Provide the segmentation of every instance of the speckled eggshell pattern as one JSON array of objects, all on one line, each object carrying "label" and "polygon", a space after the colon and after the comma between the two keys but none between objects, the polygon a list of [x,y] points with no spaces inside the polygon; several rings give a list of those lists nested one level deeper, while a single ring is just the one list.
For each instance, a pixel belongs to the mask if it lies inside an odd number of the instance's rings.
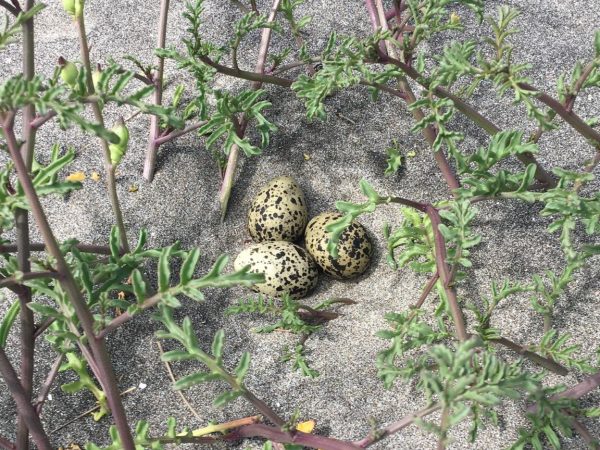
[{"label": "speckled eggshell pattern", "polygon": [[266,282],[254,285],[251,289],[268,296],[278,297],[287,292],[294,299],[302,298],[317,285],[318,277],[318,266],[307,251],[297,245],[284,241],[276,241],[250,245],[239,254],[234,262],[234,270],[239,270],[247,265],[251,265],[251,273],[264,273]]},{"label": "speckled eggshell pattern", "polygon": [[304,194],[295,180],[287,176],[281,176],[272,180],[258,192],[252,203],[248,215],[248,230],[254,242],[277,241],[295,241],[302,235],[308,219],[307,209]]},{"label": "speckled eggshell pattern", "polygon": [[338,246],[338,258],[334,259],[327,250],[330,233],[325,230],[326,225],[344,216],[336,212],[325,212],[313,218],[307,225],[305,237],[306,248],[315,259],[318,265],[328,274],[336,278],[351,278],[362,274],[368,267],[372,251],[372,246],[365,229],[359,222],[353,221],[347,229],[342,233]]}]

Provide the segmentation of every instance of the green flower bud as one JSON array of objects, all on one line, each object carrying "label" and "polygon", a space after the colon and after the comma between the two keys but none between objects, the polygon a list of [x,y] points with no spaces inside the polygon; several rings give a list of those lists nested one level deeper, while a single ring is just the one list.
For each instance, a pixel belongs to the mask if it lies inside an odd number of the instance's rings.
[{"label": "green flower bud", "polygon": [[74,19],[80,18],[83,13],[84,4],[84,0],[63,0],[63,7],[66,12]]},{"label": "green flower bud", "polygon": [[122,118],[120,118],[117,123],[115,127],[110,130],[114,133],[119,137],[119,143],[115,144],[109,144],[109,148],[111,161],[112,165],[115,166],[119,164],[125,154],[126,153],[129,139],[129,133],[127,128]]},{"label": "green flower bud", "polygon": [[75,4],[76,0],[63,0],[63,7],[66,12],[70,15],[74,17],[75,15]]},{"label": "green flower bud", "polygon": [[79,73],[77,66],[73,63],[64,59],[64,58],[60,57],[58,62],[61,67],[60,75],[63,81],[72,88],[76,85],[77,80]]},{"label": "green flower bud", "polygon": [[82,16],[84,8],[84,0],[74,0],[75,2],[74,8],[75,10],[75,17],[77,18]]}]

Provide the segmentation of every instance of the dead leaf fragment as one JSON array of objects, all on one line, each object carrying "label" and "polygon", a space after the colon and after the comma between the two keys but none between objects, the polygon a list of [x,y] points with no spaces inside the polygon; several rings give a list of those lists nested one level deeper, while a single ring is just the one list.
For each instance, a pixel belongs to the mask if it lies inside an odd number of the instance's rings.
[{"label": "dead leaf fragment", "polygon": [[81,171],[77,171],[77,172],[72,173],[66,177],[66,181],[73,182],[82,182],[86,177],[85,173]]},{"label": "dead leaf fragment", "polygon": [[129,186],[128,191],[129,192],[134,193],[138,191],[139,189],[138,185],[137,184],[133,184]]},{"label": "dead leaf fragment", "polygon": [[94,171],[91,175],[90,178],[94,181],[98,181],[100,180],[100,176],[99,173]]},{"label": "dead leaf fragment", "polygon": [[311,159],[311,157],[308,153],[304,153],[303,156],[305,161],[307,161]]}]

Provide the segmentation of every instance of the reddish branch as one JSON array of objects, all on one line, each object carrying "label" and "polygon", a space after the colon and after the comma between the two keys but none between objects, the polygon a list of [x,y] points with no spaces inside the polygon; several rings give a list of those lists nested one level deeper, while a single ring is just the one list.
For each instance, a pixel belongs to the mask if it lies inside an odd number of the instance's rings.
[{"label": "reddish branch", "polygon": [[53,450],[49,439],[43,428],[41,421],[30,402],[28,394],[24,390],[14,369],[10,363],[3,348],[0,346],[0,372],[16,404],[19,416],[25,423],[34,441],[40,450]]},{"label": "reddish branch", "polygon": [[57,271],[60,275],[60,282],[75,311],[86,336],[92,355],[92,359],[87,362],[91,364],[96,364],[98,369],[97,375],[102,386],[107,395],[110,408],[125,450],[135,450],[135,446],[118,390],[118,386],[110,359],[103,340],[95,338],[94,331],[94,319],[78,286],[75,281],[51,229],[20,152],[14,133],[14,112],[3,118],[3,130],[10,154],[15,166],[18,178],[22,187],[39,230],[44,239],[49,254],[55,258]]}]

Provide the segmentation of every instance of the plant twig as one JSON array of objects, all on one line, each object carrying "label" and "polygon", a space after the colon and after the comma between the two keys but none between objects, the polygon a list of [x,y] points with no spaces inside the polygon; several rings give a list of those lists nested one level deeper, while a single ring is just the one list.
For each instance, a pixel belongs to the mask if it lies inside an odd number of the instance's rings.
[{"label": "plant twig", "polygon": [[174,130],[167,134],[156,138],[155,141],[158,146],[194,131],[201,127],[207,123],[207,121],[202,121],[188,125],[184,129],[180,130]]},{"label": "plant twig", "polygon": [[22,274],[19,278],[11,277],[4,278],[0,278],[0,288],[7,287],[14,285],[22,284],[22,281],[32,280],[38,278],[58,278],[58,274],[56,272],[48,271],[43,271],[39,272],[31,272]]},{"label": "plant twig", "polygon": [[526,83],[520,83],[519,86],[523,89],[534,92],[537,99],[552,109],[570,125],[581,135],[585,138],[592,141],[596,148],[600,148],[600,133],[595,130],[576,114],[572,111],[569,111],[564,105],[554,98],[547,94]]},{"label": "plant twig", "polygon": [[[97,405],[87,410],[70,420],[56,428],[50,431],[50,434],[53,434],[62,429],[82,418],[86,416],[99,409],[101,405]],[[136,387],[131,387],[120,393],[120,395],[123,396],[132,392],[138,388]]]},{"label": "plant twig", "polygon": [[589,63],[586,66],[583,70],[580,76],[575,83],[572,90],[565,100],[564,105],[566,110],[570,112],[573,108],[578,95],[583,87],[584,83],[589,77],[592,73],[594,69],[598,66],[598,61],[594,60]]},{"label": "plant twig", "polygon": [[[201,416],[198,413],[191,405],[187,399],[179,389],[175,392],[177,392],[183,402],[190,411],[198,420],[202,420]],[[170,379],[174,383],[176,383],[176,379],[168,361],[163,361]],[[160,355],[162,356],[164,352],[162,346],[159,341],[155,341],[159,351]]]},{"label": "plant twig", "polygon": [[441,222],[441,218],[436,208],[428,204],[426,212],[430,219],[432,228],[434,233],[434,241],[436,266],[448,300],[448,305],[455,325],[457,336],[460,341],[466,341],[468,337],[464,320],[464,316],[458,302],[455,288],[453,287],[449,269],[446,260],[446,247],[444,238],[439,229]]},{"label": "plant twig", "polygon": [[[153,114],[150,119],[150,128],[147,148],[143,171],[143,176],[149,183],[153,179],[158,149],[160,145],[157,141],[160,131],[160,119]],[[152,81],[154,86],[153,104],[156,106],[162,105],[163,89],[164,57],[157,56],[157,68],[154,73]],[[159,21],[157,37],[157,49],[164,49],[166,42],[167,23],[170,0],[161,0]]]},{"label": "plant twig", "polygon": [[[21,383],[28,399],[31,399],[34,367],[34,351],[35,347],[34,330],[34,318],[33,313],[26,305],[32,301],[31,289],[25,286],[19,292],[18,297],[21,304],[20,312],[21,334]],[[16,240],[18,249],[17,260],[20,272],[27,273],[31,271],[30,255],[29,212],[19,208],[15,213]],[[32,80],[35,75],[34,28],[34,19],[31,18],[21,25],[23,38],[22,47],[23,61],[22,65],[23,77],[27,80]],[[36,130],[31,126],[31,122],[35,116],[35,104],[23,107],[23,138],[24,142],[21,149],[27,170],[31,170],[33,161],[36,135]],[[29,445],[29,435],[25,422],[19,416],[16,444],[18,449],[27,449]],[[28,11],[34,7],[34,0],[25,0],[24,11]]]},{"label": "plant twig", "polygon": [[359,450],[363,447],[358,446],[353,443],[331,438],[296,431],[293,433],[287,433],[279,428],[261,424],[254,424],[242,427],[223,436],[184,436],[173,438],[158,438],[163,443],[215,443],[221,441],[236,441],[247,438],[262,438],[281,443],[288,444],[294,444],[305,447],[326,450]]},{"label": "plant twig", "polygon": [[496,339],[489,339],[490,342],[502,345],[516,352],[524,357],[556,374],[563,376],[568,375],[569,371],[567,368],[551,359],[547,358],[529,350],[525,347],[503,337]]},{"label": "plant twig", "polygon": [[125,450],[135,450],[135,446],[124,409],[119,396],[118,385],[114,374],[112,365],[103,340],[95,338],[94,329],[94,319],[78,286],[61,252],[50,226],[20,153],[14,132],[14,112],[3,120],[3,131],[11,157],[15,165],[18,178],[26,197],[33,216],[50,254],[56,261],[57,272],[61,275],[60,282],[78,317],[91,349],[94,360],[88,362],[97,364],[98,368],[97,376],[107,396],[109,405]]},{"label": "plant twig", "polygon": [[[582,381],[574,386],[564,391],[554,395],[551,398],[551,400],[555,400],[563,398],[574,399],[578,399],[596,389],[600,386],[600,371],[586,378]],[[527,412],[534,414],[537,410],[537,404],[533,404],[527,408]]]},{"label": "plant twig", "polygon": [[60,353],[56,358],[44,382],[41,387],[36,400],[35,405],[36,414],[40,415],[44,404],[47,398],[52,385],[59,371],[61,365],[64,358],[64,354]]},{"label": "plant twig", "polygon": [[[84,253],[92,253],[104,255],[111,255],[111,249],[107,246],[96,245],[86,244],[78,244],[74,245],[78,250]],[[17,244],[7,244],[5,245],[0,245],[0,253],[12,253],[17,251]],[[45,244],[39,243],[33,243],[29,246],[31,251],[46,251],[46,248]],[[121,251],[121,254],[125,254],[125,253]]]},{"label": "plant twig", "polygon": [[[129,246],[127,238],[127,231],[125,226],[116,188],[116,181],[114,168],[111,161],[110,152],[107,140],[100,139],[103,150],[107,187],[112,209],[119,232],[120,243],[121,247],[125,252],[129,252]],[[78,16],[76,21],[79,34],[81,55],[84,67],[86,71],[86,83],[88,94],[92,95],[96,93],[92,77],[92,69],[85,25],[84,15],[83,13]],[[96,120],[100,126],[104,126],[104,120],[101,108],[98,101],[92,101],[91,106]]]},{"label": "plant twig", "polygon": [[29,397],[23,388],[14,369],[10,363],[3,348],[0,346],[0,372],[16,404],[18,413],[26,425],[32,438],[40,450],[53,450],[49,439],[43,428],[41,421],[30,402]]},{"label": "plant twig", "polygon": [[[230,150],[226,167],[219,195],[219,200],[221,207],[221,220],[223,220],[227,210],[227,207],[233,186],[236,169],[239,156],[239,147],[234,143]],[[255,72],[264,77],[265,65],[272,32],[272,28],[264,28],[262,32],[261,41]],[[266,23],[272,23],[275,19],[279,5],[281,0],[274,0]],[[244,115],[240,121],[241,138],[242,138],[249,120]],[[257,79],[251,86],[252,90],[260,89],[262,82]],[[231,69],[237,73],[242,72],[238,69]]]},{"label": "plant twig", "polygon": [[[494,135],[501,131],[501,129],[462,99],[443,88],[438,86],[431,91],[440,98],[447,98],[453,101],[455,107],[460,112],[489,134]],[[536,166],[536,179],[549,187],[553,187],[557,184],[555,177],[544,169],[531,153],[524,153],[516,156],[525,166],[533,162]],[[381,62],[394,64],[398,67],[410,78],[425,88],[429,90],[429,84],[419,72],[411,66],[398,59],[389,56]]]},{"label": "plant twig", "polygon": [[[434,151],[434,159],[447,184],[451,191],[460,188],[460,183],[453,170],[450,166],[446,157],[442,150],[438,151]],[[406,95],[405,103],[409,106],[416,102],[416,97],[413,92],[405,77],[399,77],[399,81],[400,91]],[[383,7],[382,0],[375,0],[376,9],[379,17],[379,26],[385,30],[389,30]],[[422,133],[429,145],[433,147],[437,137],[437,133],[433,126],[429,125],[422,129]],[[420,108],[416,108],[411,111],[413,116],[418,123],[426,117]],[[391,55],[393,58],[396,49],[387,42],[385,42],[387,51],[384,56]],[[373,22],[373,27],[377,29],[377,24]],[[400,55],[401,60],[404,57]],[[369,3],[371,0],[367,0]]]},{"label": "plant twig", "polygon": [[0,437],[0,448],[7,450],[17,450],[17,449],[16,445],[7,439],[1,436]]},{"label": "plant twig", "polygon": [[438,439],[437,446],[437,450],[446,450],[446,441],[449,416],[449,409],[447,405],[445,405],[442,411],[440,423],[440,428],[441,434]]},{"label": "plant twig", "polygon": [[581,422],[575,418],[571,418],[571,424],[572,428],[576,431],[587,444],[589,449],[597,450],[600,446],[598,440],[595,438],[593,436],[585,425]]},{"label": "plant twig", "polygon": [[563,398],[578,399],[582,397],[600,386],[600,372],[596,372],[596,373],[588,377],[581,382],[567,390],[557,394],[552,397],[554,399]]},{"label": "plant twig", "polygon": [[437,269],[433,276],[432,276],[423,290],[419,299],[416,304],[411,307],[414,309],[420,309],[423,304],[431,292],[437,282],[439,278],[439,276]]},{"label": "plant twig", "polygon": [[435,404],[422,409],[414,413],[412,413],[393,423],[382,429],[372,432],[366,437],[354,443],[360,448],[365,448],[389,436],[398,432],[412,424],[417,419],[419,419],[441,409],[443,407],[439,404]]},{"label": "plant twig", "polygon": [[0,0],[0,6],[1,6],[7,10],[9,12],[15,16],[18,16],[19,12],[16,7],[15,7],[4,0]]},{"label": "plant twig", "polygon": [[[205,436],[211,434],[218,433],[222,433],[229,430],[252,424],[260,423],[263,417],[256,415],[221,423],[215,424],[211,424],[207,426],[191,431],[192,436]],[[182,436],[186,435],[185,433],[181,433]]]}]

